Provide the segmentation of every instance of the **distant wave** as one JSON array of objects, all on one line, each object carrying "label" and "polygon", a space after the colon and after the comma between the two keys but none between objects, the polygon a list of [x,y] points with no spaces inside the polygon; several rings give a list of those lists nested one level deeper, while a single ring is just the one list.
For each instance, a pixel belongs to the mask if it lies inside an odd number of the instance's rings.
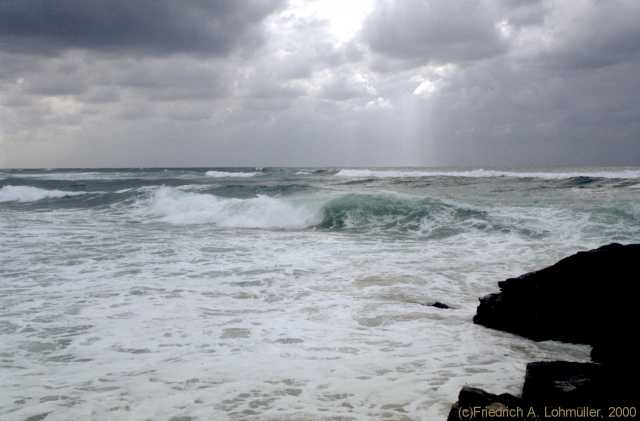
[{"label": "distant wave", "polygon": [[113,179],[134,178],[136,174],[129,172],[74,172],[51,172],[29,173],[16,172],[9,175],[13,178],[32,178],[46,180],[60,180],[65,181],[88,180],[108,180]]},{"label": "distant wave", "polygon": [[218,178],[233,177],[243,178],[252,177],[260,174],[260,172],[240,172],[220,171],[216,171],[212,170],[205,172],[206,176]]},{"label": "distant wave", "polygon": [[358,169],[342,169],[336,173],[336,176],[345,177],[390,178],[413,177],[461,177],[476,178],[499,177],[530,178],[553,179],[566,179],[580,177],[617,179],[631,179],[640,178],[640,170],[597,171],[550,171],[546,172],[538,171],[533,172],[489,170],[481,169],[461,171],[430,171],[408,170],[380,170]]},{"label": "distant wave", "polygon": [[74,171],[41,171],[37,172],[23,171],[16,171],[2,175],[10,179],[23,178],[42,180],[79,181],[87,181],[92,180],[102,181],[140,179],[151,180],[171,178],[180,179],[188,179],[201,176],[201,171],[190,170],[158,169],[142,169],[138,170],[118,170]]},{"label": "distant wave", "polygon": [[58,198],[70,196],[86,194],[86,192],[71,191],[51,190],[44,189],[28,186],[18,186],[8,185],[0,188],[0,202],[33,202],[48,198]]}]

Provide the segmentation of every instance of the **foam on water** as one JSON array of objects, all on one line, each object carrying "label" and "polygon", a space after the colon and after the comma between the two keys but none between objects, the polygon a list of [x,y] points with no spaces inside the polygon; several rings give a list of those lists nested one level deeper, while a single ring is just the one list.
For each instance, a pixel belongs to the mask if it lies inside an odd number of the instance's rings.
[{"label": "foam on water", "polygon": [[[541,178],[519,179],[496,177],[463,182],[379,179],[375,183],[343,184],[331,170],[296,176],[297,169],[264,170],[268,177],[239,179],[203,177],[205,169],[185,171],[184,183],[176,183],[177,169],[166,180],[96,181],[81,188],[92,193],[69,200],[55,197],[32,206],[0,201],[0,357],[4,382],[0,382],[0,419],[93,420],[187,419],[200,420],[354,420],[409,419],[444,420],[462,385],[478,386],[496,393],[520,393],[526,363],[536,360],[588,360],[589,347],[551,342],[536,342],[472,324],[479,296],[496,291],[498,281],[549,265],[569,254],[611,242],[637,242],[640,237],[640,190],[635,182],[567,184]],[[4,186],[0,192],[8,196],[9,187],[36,188],[34,198],[57,191],[66,193],[70,181],[24,180],[25,186]],[[436,300],[454,307],[448,311],[429,306]],[[568,170],[563,173],[613,172],[605,170]],[[304,185],[305,189],[280,188],[291,184]]]},{"label": "foam on water", "polygon": [[594,171],[572,171],[568,172],[560,171],[550,171],[546,172],[540,171],[531,172],[523,171],[505,171],[480,169],[461,171],[434,171],[390,170],[350,169],[342,169],[336,173],[336,176],[345,177],[389,178],[412,177],[461,177],[476,178],[499,177],[531,178],[550,179],[564,179],[580,177],[617,179],[631,179],[640,178],[640,170]]},{"label": "foam on water", "polygon": [[224,171],[218,171],[213,170],[205,172],[206,176],[210,177],[219,178],[229,178],[233,177],[238,178],[244,178],[253,177],[260,174],[260,172],[242,172],[234,171],[236,172]]},{"label": "foam on water", "polygon": [[32,202],[50,198],[58,198],[70,196],[86,194],[86,192],[72,191],[50,190],[27,186],[21,186],[7,185],[0,188],[0,202]]}]

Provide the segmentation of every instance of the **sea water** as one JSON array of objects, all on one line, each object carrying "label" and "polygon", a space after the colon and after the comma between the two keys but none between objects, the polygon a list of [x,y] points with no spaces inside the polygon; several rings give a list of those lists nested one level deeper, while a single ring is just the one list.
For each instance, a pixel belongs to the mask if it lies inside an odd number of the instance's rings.
[{"label": "sea water", "polygon": [[[95,420],[443,420],[462,385],[478,386],[495,393],[519,393],[526,363],[535,360],[587,360],[588,346],[529,340],[472,324],[479,296],[496,291],[498,281],[552,264],[564,256],[611,242],[627,243],[640,241],[640,168],[473,169],[377,168],[192,168],[174,169],[0,170],[0,420]],[[433,308],[435,301],[450,305],[452,309]]]}]

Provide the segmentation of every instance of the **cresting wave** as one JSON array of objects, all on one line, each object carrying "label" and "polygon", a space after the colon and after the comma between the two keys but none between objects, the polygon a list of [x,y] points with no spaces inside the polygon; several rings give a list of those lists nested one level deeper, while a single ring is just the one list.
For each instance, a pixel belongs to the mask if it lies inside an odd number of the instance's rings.
[{"label": "cresting wave", "polygon": [[321,222],[322,217],[317,208],[304,203],[261,195],[254,198],[243,199],[218,197],[214,195],[182,191],[171,187],[159,187],[148,200],[148,208],[152,215],[159,217],[162,221],[178,225],[211,223],[222,227],[299,229],[311,227]]},{"label": "cresting wave", "polygon": [[259,172],[240,172],[220,171],[210,170],[205,173],[207,177],[222,178],[235,177],[240,178],[244,178],[253,177],[260,174]]},{"label": "cresting wave", "polygon": [[482,220],[485,225],[486,212],[457,206],[426,198],[414,198],[395,195],[373,194],[333,194],[298,196],[284,198],[260,195],[256,197],[244,199],[219,197],[214,195],[183,191],[169,187],[160,187],[147,198],[144,206],[152,216],[164,222],[178,225],[191,224],[212,224],[222,227],[276,229],[300,229],[313,228],[333,230],[392,230],[398,232],[420,232],[431,231],[435,225],[451,228],[459,223]]},{"label": "cresting wave", "polygon": [[72,191],[50,190],[27,186],[21,186],[5,185],[0,190],[0,202],[32,202],[50,198],[58,198],[85,194],[88,192]]},{"label": "cresting wave", "polygon": [[640,178],[640,170],[597,171],[570,171],[566,172],[554,171],[545,172],[505,171],[480,169],[461,171],[441,171],[397,170],[380,170],[358,169],[342,169],[334,175],[344,177],[392,178],[411,177],[457,177],[478,178],[501,177],[526,178],[555,179],[565,179],[581,177],[617,179],[633,179]]}]

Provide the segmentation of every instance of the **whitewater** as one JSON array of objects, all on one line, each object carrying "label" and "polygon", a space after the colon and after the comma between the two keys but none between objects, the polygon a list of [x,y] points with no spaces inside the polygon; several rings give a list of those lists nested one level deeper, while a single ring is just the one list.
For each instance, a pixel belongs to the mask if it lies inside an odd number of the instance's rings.
[{"label": "whitewater", "polygon": [[[628,243],[640,241],[640,168],[219,168],[0,170],[0,420],[380,420],[443,420],[462,385],[478,386],[495,393],[519,393],[526,363],[535,360],[589,360],[588,346],[549,342],[537,342],[472,324],[478,297],[497,290],[496,282],[542,267],[572,253],[612,242]],[[447,303],[450,309],[432,307],[435,302]]]}]

